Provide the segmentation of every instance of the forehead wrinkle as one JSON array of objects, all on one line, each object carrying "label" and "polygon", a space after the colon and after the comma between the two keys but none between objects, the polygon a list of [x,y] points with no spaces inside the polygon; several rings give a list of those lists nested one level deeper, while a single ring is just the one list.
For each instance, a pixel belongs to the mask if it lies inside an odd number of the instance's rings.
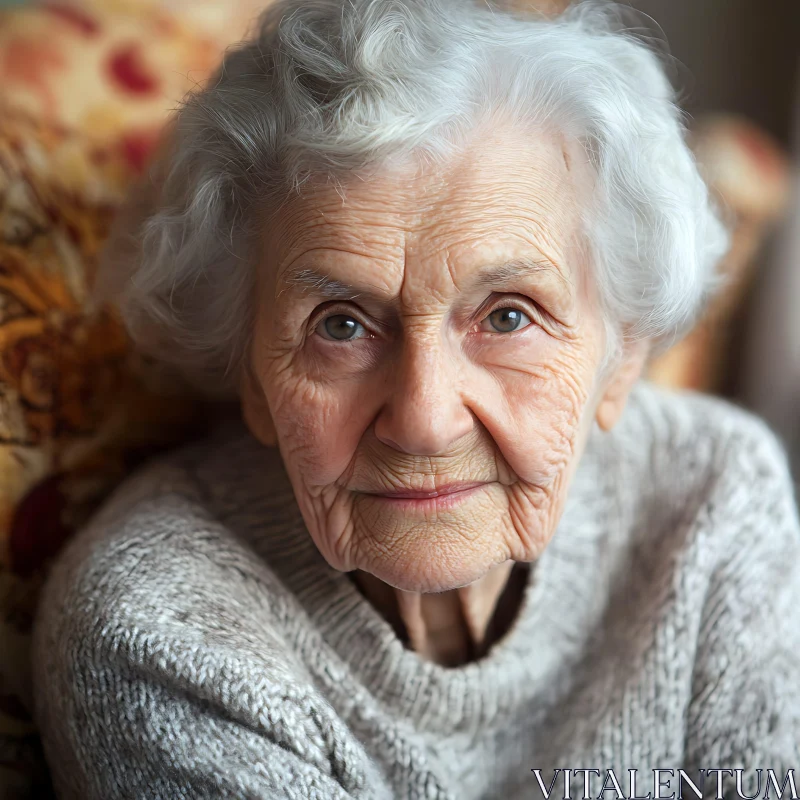
[{"label": "forehead wrinkle", "polygon": [[402,232],[388,220],[383,225],[369,224],[358,218],[339,221],[326,218],[318,218],[279,232],[279,240],[284,264],[289,264],[311,252],[317,251],[334,252],[381,261],[394,259],[403,246],[397,240]]}]

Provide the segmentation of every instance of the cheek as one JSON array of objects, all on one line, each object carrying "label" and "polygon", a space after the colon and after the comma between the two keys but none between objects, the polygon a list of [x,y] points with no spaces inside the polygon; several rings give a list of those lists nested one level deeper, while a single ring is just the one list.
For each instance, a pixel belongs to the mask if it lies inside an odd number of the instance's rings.
[{"label": "cheek", "polygon": [[317,383],[287,370],[267,384],[267,395],[278,435],[281,451],[290,472],[302,479],[302,483],[309,489],[325,487],[342,480],[350,468],[362,437],[377,412],[369,403],[369,397],[376,397],[376,392],[364,391],[364,386],[346,382]]},{"label": "cheek", "polygon": [[258,341],[259,346],[255,354],[261,385],[266,396],[284,463],[296,486],[316,495],[318,490],[336,483],[347,472],[365,430],[378,411],[370,406],[370,398],[377,398],[377,391],[364,391],[364,370],[353,370],[364,359],[321,358],[315,347],[304,339],[303,331],[297,329],[295,313],[291,318],[293,329],[278,314],[266,316],[265,329]]},{"label": "cheek", "polygon": [[567,345],[553,340],[551,344],[536,349],[535,357],[520,354],[514,367],[492,370],[492,397],[484,396],[482,422],[492,436],[504,461],[523,483],[545,488],[569,469],[576,455],[577,445],[587,415],[595,368],[591,352],[576,342]]}]

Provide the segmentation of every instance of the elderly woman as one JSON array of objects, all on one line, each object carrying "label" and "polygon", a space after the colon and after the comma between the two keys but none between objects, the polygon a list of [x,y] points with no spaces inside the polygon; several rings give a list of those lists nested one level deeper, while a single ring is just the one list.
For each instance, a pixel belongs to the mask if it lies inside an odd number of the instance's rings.
[{"label": "elderly woman", "polygon": [[800,627],[791,619],[800,597],[798,522],[783,453],[763,424],[716,400],[664,393],[637,382],[648,354],[688,329],[707,293],[726,238],[682,136],[679,113],[657,58],[598,4],[578,6],[557,19],[518,17],[462,0],[284,0],[268,9],[254,37],[229,52],[217,77],[179,111],[153,209],[112,263],[127,321],[138,342],[181,364],[212,389],[238,392],[246,426],[227,422],[206,441],[154,464],[124,486],[63,555],[47,586],[35,631],[37,714],[60,798],[480,798],[668,796],[682,781],[685,797],[791,790],[800,761]]}]

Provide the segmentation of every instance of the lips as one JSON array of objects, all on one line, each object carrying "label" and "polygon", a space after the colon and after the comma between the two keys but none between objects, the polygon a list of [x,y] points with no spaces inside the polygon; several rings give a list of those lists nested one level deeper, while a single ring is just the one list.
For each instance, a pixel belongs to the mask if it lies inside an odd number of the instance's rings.
[{"label": "lips", "polygon": [[440,486],[433,490],[417,490],[405,489],[390,491],[372,493],[372,494],[389,499],[406,500],[421,500],[432,499],[456,494],[469,491],[478,487],[485,485],[485,482],[464,482],[460,483],[454,483]]}]

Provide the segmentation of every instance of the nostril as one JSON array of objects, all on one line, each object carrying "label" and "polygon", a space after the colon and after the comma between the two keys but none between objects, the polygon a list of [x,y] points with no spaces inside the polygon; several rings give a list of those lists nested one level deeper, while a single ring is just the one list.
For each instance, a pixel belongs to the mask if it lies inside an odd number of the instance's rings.
[{"label": "nostril", "polygon": [[468,434],[474,427],[475,419],[471,411],[464,406],[456,407],[452,404],[440,404],[432,409],[428,403],[413,402],[402,407],[385,407],[378,415],[373,424],[373,435],[382,443],[398,452],[421,456],[429,456],[438,455],[448,451],[456,441]]},{"label": "nostril", "polygon": [[405,452],[403,448],[395,441],[389,437],[376,434],[378,439],[384,444],[392,448],[401,452]]}]

